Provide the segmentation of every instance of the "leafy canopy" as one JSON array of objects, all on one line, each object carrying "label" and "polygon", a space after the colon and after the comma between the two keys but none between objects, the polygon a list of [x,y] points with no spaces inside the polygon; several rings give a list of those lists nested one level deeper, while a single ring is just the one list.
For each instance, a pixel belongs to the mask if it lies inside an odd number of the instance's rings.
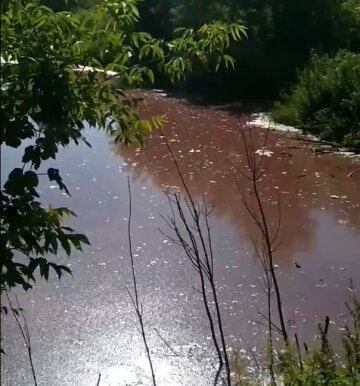
[{"label": "leafy canopy", "polygon": [[[128,91],[154,82],[154,66],[174,82],[185,78],[197,61],[207,67],[234,66],[234,59],[225,52],[232,42],[240,39],[245,33],[244,26],[235,23],[229,24],[218,22],[206,24],[197,29],[178,29],[172,41],[157,40],[148,33],[134,31],[139,18],[136,0],[103,1],[86,10],[73,12],[69,10],[56,12],[36,1],[9,0],[2,2],[1,15],[1,146],[16,148],[23,152],[22,164],[11,172],[1,191],[1,291],[21,284],[25,290],[31,287],[31,282],[35,281],[34,272],[38,269],[41,276],[48,280],[50,268],[54,269],[59,278],[68,268],[49,260],[49,256],[58,254],[62,247],[68,256],[74,248],[80,250],[89,242],[86,236],[75,233],[73,229],[62,225],[62,218],[75,215],[69,209],[43,207],[38,189],[41,177],[57,183],[62,190],[69,193],[58,169],[44,169],[44,161],[55,158],[59,149],[73,143],[87,142],[83,134],[84,123],[107,130],[126,144],[136,143],[141,145],[149,132],[162,123],[162,117],[155,117],[148,121],[142,120],[138,113],[139,100],[131,97]],[[66,1],[61,8],[58,3],[57,9],[66,9]]]}]

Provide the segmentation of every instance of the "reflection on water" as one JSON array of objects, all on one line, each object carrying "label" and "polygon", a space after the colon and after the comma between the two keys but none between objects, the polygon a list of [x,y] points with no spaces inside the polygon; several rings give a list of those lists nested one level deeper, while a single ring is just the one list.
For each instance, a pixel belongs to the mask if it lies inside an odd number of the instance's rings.
[{"label": "reflection on water", "polygon": [[[267,211],[272,219],[277,217],[277,190],[279,191],[282,210],[282,225],[279,239],[285,241],[277,256],[283,265],[291,264],[294,252],[312,250],[317,228],[317,219],[311,214],[318,209],[338,217],[338,224],[347,224],[355,233],[360,231],[360,196],[359,175],[348,178],[347,174],[356,167],[349,162],[330,156],[315,156],[301,144],[291,141],[282,135],[272,134],[267,143],[270,157],[266,157],[266,166],[267,172],[260,186],[264,202],[267,203]],[[241,203],[234,179],[233,167],[246,171],[246,162],[240,132],[241,125],[245,120],[232,117],[221,111],[196,108],[167,99],[159,101],[160,97],[156,96],[150,99],[147,109],[150,113],[167,114],[169,122],[166,132],[171,146],[193,195],[199,198],[205,193],[210,201],[215,202],[215,213],[217,217],[229,219],[236,228],[239,234],[244,232],[253,233],[249,229],[249,219]],[[134,180],[151,179],[152,183],[162,189],[167,186],[179,185],[180,181],[161,135],[154,133],[143,151],[118,147],[119,154],[125,158]],[[255,138],[255,149],[261,149],[265,132],[260,132]],[[240,183],[246,184],[246,179],[236,171]]]},{"label": "reflection on water", "polygon": [[[96,384],[98,373],[102,372],[101,385],[149,384],[149,374],[140,337],[134,321],[134,311],[124,286],[131,285],[127,246],[127,174],[131,175],[133,196],[133,241],[145,319],[160,385],[209,385],[206,375],[211,373],[212,352],[207,324],[198,294],[193,287],[197,285],[196,277],[181,250],[163,237],[158,228],[167,230],[160,215],[168,213],[168,203],[162,191],[166,186],[180,186],[179,179],[160,133],[154,132],[143,150],[112,147],[116,154],[109,154],[109,140],[104,134],[89,130],[87,136],[94,149],[70,147],[60,152],[58,161],[45,167],[59,167],[72,195],[71,199],[62,194],[49,182],[44,180],[41,188],[44,201],[51,204],[71,206],[79,216],[69,224],[89,236],[92,244],[83,254],[75,254],[69,262],[64,255],[58,257],[73,268],[74,278],[66,277],[60,282],[41,283],[32,291],[21,296],[33,338],[34,359],[41,385],[83,385]],[[339,329],[346,319],[343,303],[355,293],[349,290],[349,277],[353,276],[355,287],[360,266],[360,174],[346,177],[356,167],[351,161],[327,155],[316,156],[300,143],[271,132],[267,146],[270,157],[266,157],[267,175],[260,185],[267,213],[274,225],[278,214],[275,186],[280,193],[281,207],[280,247],[276,254],[286,313],[293,333],[299,329],[301,338],[309,340],[314,331],[315,323],[328,314]],[[244,350],[261,344],[263,327],[259,325],[257,311],[264,311],[264,298],[259,279],[262,274],[253,252],[250,236],[254,233],[254,227],[242,205],[234,181],[233,168],[245,169],[243,146],[239,136],[240,120],[224,111],[190,106],[172,99],[150,94],[144,114],[167,113],[169,122],[164,131],[177,158],[193,195],[199,200],[204,194],[215,206],[211,219],[218,285],[223,309],[225,326],[232,344]],[[7,354],[3,361],[3,385],[31,384],[27,361],[17,329],[7,318],[2,326]],[[2,171],[5,175],[18,160],[18,152],[6,152],[2,157]],[[259,130],[255,137],[256,149],[261,147],[264,133]],[[171,346],[172,352],[157,334],[155,328]],[[240,174],[235,171],[241,183],[245,183]]]}]

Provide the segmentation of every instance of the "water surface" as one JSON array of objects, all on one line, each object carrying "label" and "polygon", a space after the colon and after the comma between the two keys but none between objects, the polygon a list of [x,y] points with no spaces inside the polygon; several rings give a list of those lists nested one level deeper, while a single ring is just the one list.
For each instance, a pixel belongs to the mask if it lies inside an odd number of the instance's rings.
[{"label": "water surface", "polygon": [[[31,331],[34,360],[40,385],[96,385],[98,372],[102,373],[102,385],[150,384],[149,373],[140,336],[137,330],[133,308],[125,287],[131,284],[127,239],[127,221],[128,213],[127,176],[130,176],[133,195],[133,238],[137,271],[147,328],[160,385],[208,385],[213,352],[206,320],[196,288],[198,284],[197,278],[182,251],[163,236],[159,230],[168,231],[161,216],[170,212],[164,191],[169,186],[182,186],[161,134],[154,131],[143,150],[116,146],[104,133],[88,129],[86,135],[93,148],[70,146],[59,153],[58,161],[46,164],[60,169],[73,197],[62,194],[51,182],[44,180],[41,186],[43,202],[71,207],[79,217],[69,222],[78,231],[88,235],[92,244],[82,253],[75,253],[71,259],[59,256],[75,273],[58,282],[54,274],[50,283],[40,282],[33,290],[19,296]],[[266,176],[259,185],[270,223],[275,225],[278,212],[276,201],[279,192],[281,207],[281,225],[278,239],[281,244],[275,254],[287,319],[291,334],[298,332],[302,340],[309,342],[315,331],[316,323],[329,314],[334,332],[343,327],[347,317],[345,303],[355,294],[360,268],[360,172],[348,177],[349,173],[360,166],[349,160],[330,155],[317,155],[305,144],[272,131],[267,141]],[[259,349],[264,331],[258,311],[265,311],[265,297],[260,285],[261,269],[253,250],[251,238],[256,230],[242,203],[234,180],[235,176],[246,189],[246,183],[238,170],[246,170],[244,150],[240,135],[241,126],[246,120],[220,109],[197,106],[148,92],[144,114],[167,114],[167,122],[164,132],[177,159],[193,197],[200,200],[204,196],[215,205],[211,218],[216,274],[228,340],[237,349]],[[27,359],[20,334],[10,317],[2,322],[6,355],[2,361],[2,385],[32,385]],[[2,151],[2,175],[6,175],[18,161],[18,151]],[[261,148],[266,133],[259,129],[254,133],[255,149]],[[172,347],[171,351],[162,338]]]}]

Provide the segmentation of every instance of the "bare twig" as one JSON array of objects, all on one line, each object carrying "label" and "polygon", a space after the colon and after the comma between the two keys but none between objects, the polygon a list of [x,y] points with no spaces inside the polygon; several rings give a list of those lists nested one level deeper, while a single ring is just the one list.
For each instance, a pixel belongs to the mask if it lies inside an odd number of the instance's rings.
[{"label": "bare twig", "polygon": [[[280,291],[274,263],[274,252],[279,246],[275,245],[280,231],[281,223],[281,213],[279,192],[277,189],[277,194],[278,212],[276,228],[273,234],[270,233],[268,222],[259,190],[258,184],[265,175],[264,160],[265,159],[264,152],[255,151],[254,144],[254,140],[251,128],[242,127],[241,134],[244,146],[248,172],[245,173],[235,167],[232,169],[239,172],[240,176],[250,183],[251,189],[250,197],[248,197],[244,188],[240,183],[239,178],[234,174],[235,183],[245,208],[254,222],[260,232],[261,238],[260,242],[256,242],[252,237],[255,254],[261,264],[264,274],[264,278],[262,287],[267,297],[267,315],[258,312],[267,322],[269,346],[269,370],[271,378],[271,384],[276,385],[274,362],[273,330],[281,334],[286,344],[288,343],[288,337],[282,305]],[[277,311],[280,323],[279,327],[273,322],[272,309],[272,295],[275,294],[277,306]],[[267,130],[262,146],[262,150],[266,148],[268,138],[269,130]],[[260,158],[255,154],[260,153]]]},{"label": "bare twig", "polygon": [[302,374],[304,370],[302,358],[301,351],[298,338],[297,334],[295,332],[295,339],[297,351],[299,359],[299,363],[301,372]]},{"label": "bare twig", "polygon": [[[188,242],[186,242],[176,222],[175,217],[173,218],[174,230],[189,260],[199,275],[201,287],[200,291],[208,320],[209,322],[212,339],[218,358],[218,368],[215,376],[214,385],[217,385],[223,368],[224,362],[217,336],[214,318],[210,308],[210,301],[209,301],[206,289],[206,279],[209,279],[209,273],[206,265],[201,256],[201,252],[198,246],[196,237],[194,234],[185,217],[181,203],[179,194],[174,194],[174,200],[169,200],[172,212],[176,216],[172,205],[175,203],[180,217],[188,235],[190,244],[192,245],[192,248],[188,248]],[[186,207],[190,210],[189,206]]]},{"label": "bare twig", "polygon": [[[190,221],[186,218],[181,197],[179,193],[167,193],[172,215],[166,219],[166,223],[175,234],[177,240],[176,244],[181,245],[194,269],[198,272],[201,286],[200,290],[208,321],[209,321],[212,339],[218,358],[218,368],[215,376],[214,385],[218,383],[224,364],[226,373],[226,385],[231,386],[231,381],[230,362],[228,356],[222,320],[214,274],[214,259],[211,236],[211,229],[209,223],[209,217],[213,207],[209,207],[203,195],[202,202],[196,203],[193,198],[187,185],[179,165],[163,132],[161,130],[161,134],[165,139],[165,143],[173,161],[185,191],[184,205],[187,209],[186,212],[192,217]],[[210,306],[211,302],[207,293],[207,286],[210,286],[210,296],[212,296],[215,309],[215,315],[211,310]],[[184,228],[183,232],[179,227],[179,225]],[[179,224],[176,219],[180,218]]]},{"label": "bare twig", "polygon": [[156,333],[159,337],[169,349],[174,355],[175,356],[179,356],[179,355],[171,346],[160,333],[154,326],[154,329]]},{"label": "bare twig", "polygon": [[[32,353],[31,338],[26,319],[23,311],[19,303],[17,296],[15,294],[16,303],[18,308],[16,310],[13,306],[12,302],[8,293],[8,291],[5,291],[6,296],[15,320],[18,326],[24,341],[27,351],[30,364],[31,371],[34,383],[35,386],[38,386],[37,379],[35,369],[33,362]],[[19,313],[22,317],[22,323],[20,320]]]},{"label": "bare twig", "polygon": [[[275,269],[273,254],[274,250],[274,245],[280,229],[281,219],[281,211],[279,207],[279,193],[278,196],[278,210],[279,210],[277,227],[274,235],[271,237],[267,218],[265,214],[264,208],[258,187],[259,180],[263,177],[264,173],[261,169],[264,161],[264,154],[260,154],[260,160],[257,159],[254,147],[254,142],[251,128],[248,129],[246,134],[244,126],[241,131],[241,134],[245,148],[246,159],[249,171],[247,176],[251,183],[252,189],[252,193],[255,198],[255,208],[250,204],[239,184],[238,179],[236,182],[239,192],[245,207],[259,229],[261,233],[265,247],[265,251],[262,259],[266,266],[265,273],[267,278],[267,273],[270,272],[271,281],[274,286],[274,290],[277,304],[277,309],[280,322],[281,333],[285,342],[289,340],[284,317],[281,298],[280,290]],[[263,145],[264,149],[267,142],[269,129],[267,131]]]},{"label": "bare twig", "polygon": [[145,348],[146,353],[150,368],[153,386],[157,386],[156,380],[155,373],[152,360],[150,351],[147,340],[143,318],[143,314],[142,305],[140,302],[136,276],[134,258],[132,248],[131,228],[132,206],[132,197],[131,193],[130,180],[128,176],[129,209],[128,226],[129,257],[130,255],[131,268],[133,283],[133,287],[134,291],[133,296],[128,288],[127,289],[135,310],[138,320],[140,327],[140,331],[143,341]]},{"label": "bare twig", "polygon": [[[281,334],[281,330],[271,319],[270,317],[269,319],[269,315],[266,315],[260,312],[257,313],[264,318],[268,323],[271,323],[272,328],[274,328],[277,332]],[[257,322],[260,324],[262,324],[262,322],[260,321]]]}]

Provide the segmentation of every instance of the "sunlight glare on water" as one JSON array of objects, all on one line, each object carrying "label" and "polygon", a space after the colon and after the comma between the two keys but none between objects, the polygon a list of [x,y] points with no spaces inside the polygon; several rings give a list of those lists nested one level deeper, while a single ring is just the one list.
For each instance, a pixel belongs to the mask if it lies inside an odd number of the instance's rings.
[{"label": "sunlight glare on water", "polygon": [[[71,207],[79,217],[66,221],[78,232],[88,234],[91,244],[81,253],[76,253],[69,259],[61,253],[55,258],[73,269],[73,277],[67,275],[59,282],[51,275],[49,283],[40,282],[28,293],[19,292],[20,303],[24,307],[32,338],[34,362],[39,375],[39,385],[64,386],[86,386],[95,384],[100,372],[103,385],[150,385],[150,373],[134,312],[126,287],[132,288],[127,235],[128,208],[127,175],[131,181],[133,206],[132,221],[132,237],[139,288],[149,340],[159,385],[208,386],[213,373],[214,352],[202,303],[198,291],[198,280],[183,251],[161,234],[159,228],[165,233],[169,231],[162,217],[170,212],[164,190],[179,190],[181,184],[162,137],[155,130],[143,149],[118,147],[103,133],[88,128],[86,136],[93,148],[70,146],[60,151],[56,161],[49,161],[44,167],[58,167],[73,197],[62,195],[52,182],[42,179],[40,189],[44,204]],[[278,213],[276,199],[279,192],[281,203],[280,246],[275,256],[284,305],[291,334],[298,332],[300,340],[310,342],[318,324],[327,314],[332,319],[332,331],[343,328],[346,318],[345,301],[349,301],[357,290],[360,267],[360,173],[347,177],[358,166],[349,160],[329,155],[317,156],[303,143],[287,138],[285,134],[270,133],[266,149],[266,176],[260,184],[261,193],[271,224],[275,224]],[[259,311],[264,312],[266,304],[260,282],[263,274],[255,256],[251,239],[254,227],[241,202],[234,180],[233,167],[244,168],[244,153],[239,134],[241,124],[245,119],[219,108],[207,108],[148,93],[148,103],[143,112],[144,116],[166,114],[169,122],[164,129],[194,199],[199,201],[204,195],[214,207],[210,220],[215,261],[215,271],[225,330],[231,347],[246,351],[263,346],[265,328],[259,322]],[[2,324],[6,354],[2,359],[2,381],[5,386],[32,385],[28,362],[19,331],[11,318],[6,318]],[[2,181],[20,161],[21,154],[19,150],[1,151]],[[255,134],[256,150],[263,152],[263,130]],[[154,333],[157,329],[176,354]]]}]

